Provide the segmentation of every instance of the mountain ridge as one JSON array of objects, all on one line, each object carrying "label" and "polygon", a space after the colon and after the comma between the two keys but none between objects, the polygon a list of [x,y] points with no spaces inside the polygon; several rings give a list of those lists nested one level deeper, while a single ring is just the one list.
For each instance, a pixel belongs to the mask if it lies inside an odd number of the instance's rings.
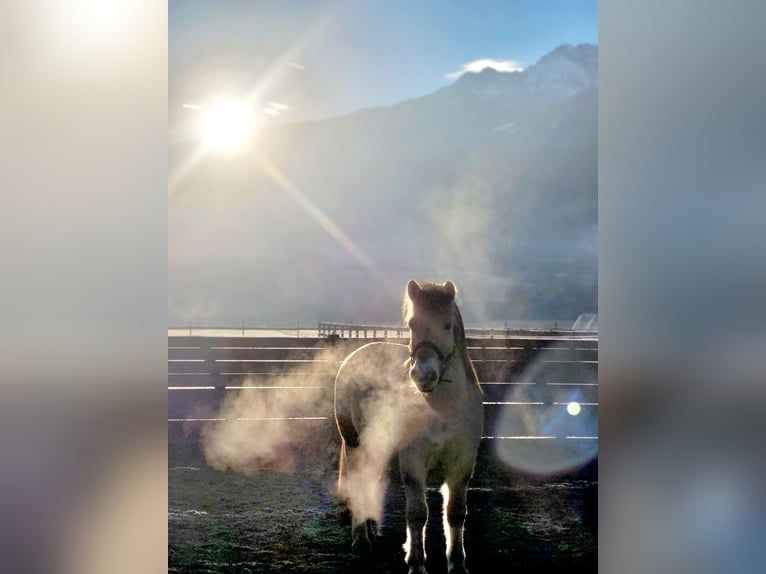
[{"label": "mountain ridge", "polygon": [[[254,172],[247,158],[202,162],[202,173],[172,198],[169,217],[170,257],[170,323],[184,323],[192,309],[213,309],[208,317],[249,317],[251,312],[273,321],[314,320],[397,321],[395,305],[390,305],[408,279],[455,280],[462,289],[466,319],[475,322],[511,319],[566,319],[597,310],[596,232],[597,228],[597,47],[562,45],[522,72],[488,72],[466,75],[428,95],[328,119],[275,126],[260,134],[258,150],[372,261],[374,269],[366,269],[311,216],[308,209],[269,178]],[[476,82],[517,84],[515,92],[485,89],[483,98],[475,95]],[[284,287],[278,293],[268,288],[273,281]],[[220,284],[207,277],[213,267]]]}]

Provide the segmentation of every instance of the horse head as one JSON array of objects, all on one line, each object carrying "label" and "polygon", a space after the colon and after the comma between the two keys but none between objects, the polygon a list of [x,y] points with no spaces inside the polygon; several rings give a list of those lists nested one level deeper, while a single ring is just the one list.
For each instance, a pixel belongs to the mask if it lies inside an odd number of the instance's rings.
[{"label": "horse head", "polygon": [[451,280],[441,284],[427,283],[420,284],[412,280],[408,283],[404,303],[404,319],[410,330],[410,363],[409,378],[422,393],[431,393],[444,379],[444,375],[455,355],[458,335],[463,326],[455,301],[457,290]]}]

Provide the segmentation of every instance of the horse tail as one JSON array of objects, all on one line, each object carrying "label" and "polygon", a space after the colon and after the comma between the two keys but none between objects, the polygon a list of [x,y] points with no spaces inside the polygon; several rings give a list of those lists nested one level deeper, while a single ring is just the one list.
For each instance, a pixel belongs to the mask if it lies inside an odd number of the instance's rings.
[{"label": "horse tail", "polygon": [[343,440],[346,445],[353,448],[359,446],[359,437],[352,419],[351,395],[353,394],[349,388],[348,374],[344,372],[349,360],[348,356],[341,365],[335,378],[334,393],[334,414],[338,430]]},{"label": "horse tail", "polygon": [[348,447],[355,448],[359,446],[359,436],[350,417],[344,414],[340,414],[336,413],[336,420],[339,431],[343,439]]}]

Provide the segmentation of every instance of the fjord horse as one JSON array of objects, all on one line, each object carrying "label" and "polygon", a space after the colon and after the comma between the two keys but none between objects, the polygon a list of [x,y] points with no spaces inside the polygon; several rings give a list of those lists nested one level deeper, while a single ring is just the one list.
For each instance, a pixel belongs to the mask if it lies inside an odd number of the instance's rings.
[{"label": "fjord horse", "polygon": [[335,417],[342,440],[338,486],[339,495],[352,514],[352,550],[362,554],[372,548],[382,516],[386,469],[392,457],[398,455],[400,474],[406,497],[406,527],[405,559],[410,573],[425,573],[425,528],[428,512],[425,494],[427,478],[432,471],[443,481],[442,492],[444,502],[443,517],[449,573],[466,573],[463,540],[467,487],[472,474],[483,429],[482,393],[467,350],[463,321],[455,300],[457,291],[452,281],[439,284],[409,281],[404,300],[404,319],[410,330],[409,345],[378,342],[367,344],[350,354],[340,366],[335,383]]}]

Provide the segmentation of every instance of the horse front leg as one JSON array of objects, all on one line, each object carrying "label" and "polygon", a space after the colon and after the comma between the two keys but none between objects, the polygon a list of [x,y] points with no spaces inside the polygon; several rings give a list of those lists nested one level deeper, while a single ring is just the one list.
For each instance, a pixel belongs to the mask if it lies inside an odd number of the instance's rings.
[{"label": "horse front leg", "polygon": [[406,502],[406,520],[407,526],[406,531],[407,537],[404,545],[405,555],[405,561],[408,566],[408,574],[427,574],[425,566],[425,528],[428,517],[428,509],[425,494],[425,476],[402,471],[402,479],[405,488]]},{"label": "horse front leg", "polygon": [[468,574],[465,565],[465,553],[463,541],[464,524],[467,511],[467,488],[469,476],[465,476],[455,480],[448,480],[443,486],[441,490],[444,502],[443,523],[446,542],[446,551],[449,574]]}]

